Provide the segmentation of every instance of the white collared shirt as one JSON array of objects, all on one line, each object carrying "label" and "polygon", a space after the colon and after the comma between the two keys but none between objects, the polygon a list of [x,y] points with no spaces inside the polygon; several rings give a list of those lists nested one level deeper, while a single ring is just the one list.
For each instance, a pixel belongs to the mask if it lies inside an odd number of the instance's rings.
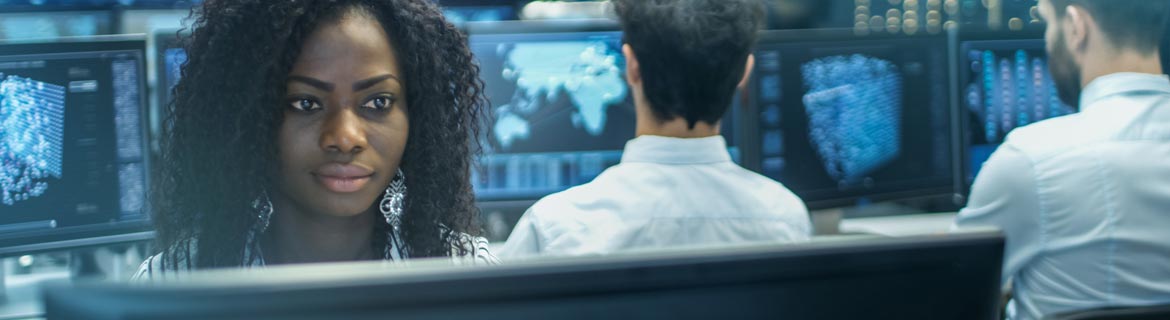
[{"label": "white collared shirt", "polygon": [[1111,306],[1131,306],[1170,303],[1170,78],[1158,75],[1120,73],[1097,78],[1081,94],[1081,113],[1042,122],[1015,130],[988,161],[973,187],[969,206],[959,214],[955,227],[993,226],[1003,229],[1007,237],[1003,281],[1013,283],[1014,297],[1008,308],[1009,318],[1034,319],[1055,313]]},{"label": "white collared shirt", "polygon": [[608,254],[628,250],[649,250],[668,247],[707,246],[768,242],[779,243],[808,240],[811,232],[809,215],[802,201],[780,183],[742,168],[733,163],[722,136],[688,139],[655,136],[642,136],[627,142],[621,163],[608,169],[591,182],[541,199],[525,213],[497,255],[504,259],[540,255],[570,256]]}]

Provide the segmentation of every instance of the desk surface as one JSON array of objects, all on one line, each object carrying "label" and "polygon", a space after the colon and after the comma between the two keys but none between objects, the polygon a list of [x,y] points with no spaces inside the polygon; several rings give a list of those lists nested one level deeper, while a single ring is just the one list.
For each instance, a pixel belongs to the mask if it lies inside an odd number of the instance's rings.
[{"label": "desk surface", "polygon": [[905,236],[939,234],[948,232],[955,219],[956,213],[937,213],[865,218],[844,219],[840,222],[839,229],[841,233],[863,233],[890,236]]}]

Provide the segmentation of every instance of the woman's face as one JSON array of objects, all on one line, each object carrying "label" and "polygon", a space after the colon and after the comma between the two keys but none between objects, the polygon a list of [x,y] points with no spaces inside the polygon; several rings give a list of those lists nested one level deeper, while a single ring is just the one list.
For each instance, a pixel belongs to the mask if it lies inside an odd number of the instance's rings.
[{"label": "woman's face", "polygon": [[349,13],[337,22],[324,24],[309,36],[289,75],[283,122],[279,132],[281,193],[299,212],[340,217],[352,217],[366,212],[380,197],[398,169],[408,137],[409,126],[405,79],[398,61],[395,48],[380,24],[366,15]]}]

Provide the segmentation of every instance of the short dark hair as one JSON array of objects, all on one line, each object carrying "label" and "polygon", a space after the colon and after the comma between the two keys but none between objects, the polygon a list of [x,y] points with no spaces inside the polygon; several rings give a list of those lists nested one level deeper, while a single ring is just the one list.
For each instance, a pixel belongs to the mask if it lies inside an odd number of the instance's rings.
[{"label": "short dark hair", "polygon": [[1170,12],[1170,1],[1161,0],[1050,0],[1058,18],[1064,18],[1067,6],[1075,5],[1086,9],[1094,18],[1103,31],[1108,34],[1116,46],[1131,48],[1146,54],[1153,53],[1158,50],[1163,39],[1167,22],[1167,16]]},{"label": "short dark hair", "polygon": [[714,124],[720,120],[730,105],[738,84],[744,76],[746,61],[758,38],[758,31],[764,23],[764,6],[757,0],[614,0],[614,6],[625,33],[625,42],[631,46],[639,62],[644,90],[656,117],[667,120],[684,117],[692,129],[698,121]]}]

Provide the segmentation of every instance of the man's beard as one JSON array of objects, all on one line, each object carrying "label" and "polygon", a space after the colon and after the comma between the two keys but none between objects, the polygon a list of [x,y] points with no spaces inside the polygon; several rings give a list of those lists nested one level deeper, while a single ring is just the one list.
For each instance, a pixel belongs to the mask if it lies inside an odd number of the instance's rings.
[{"label": "man's beard", "polygon": [[1053,44],[1049,48],[1053,48],[1049,54],[1049,61],[1048,61],[1050,72],[1058,92],[1059,98],[1066,104],[1079,110],[1080,96],[1082,92],[1081,80],[1082,70],[1075,62],[1070,51],[1066,45],[1066,39],[1062,33]]}]

